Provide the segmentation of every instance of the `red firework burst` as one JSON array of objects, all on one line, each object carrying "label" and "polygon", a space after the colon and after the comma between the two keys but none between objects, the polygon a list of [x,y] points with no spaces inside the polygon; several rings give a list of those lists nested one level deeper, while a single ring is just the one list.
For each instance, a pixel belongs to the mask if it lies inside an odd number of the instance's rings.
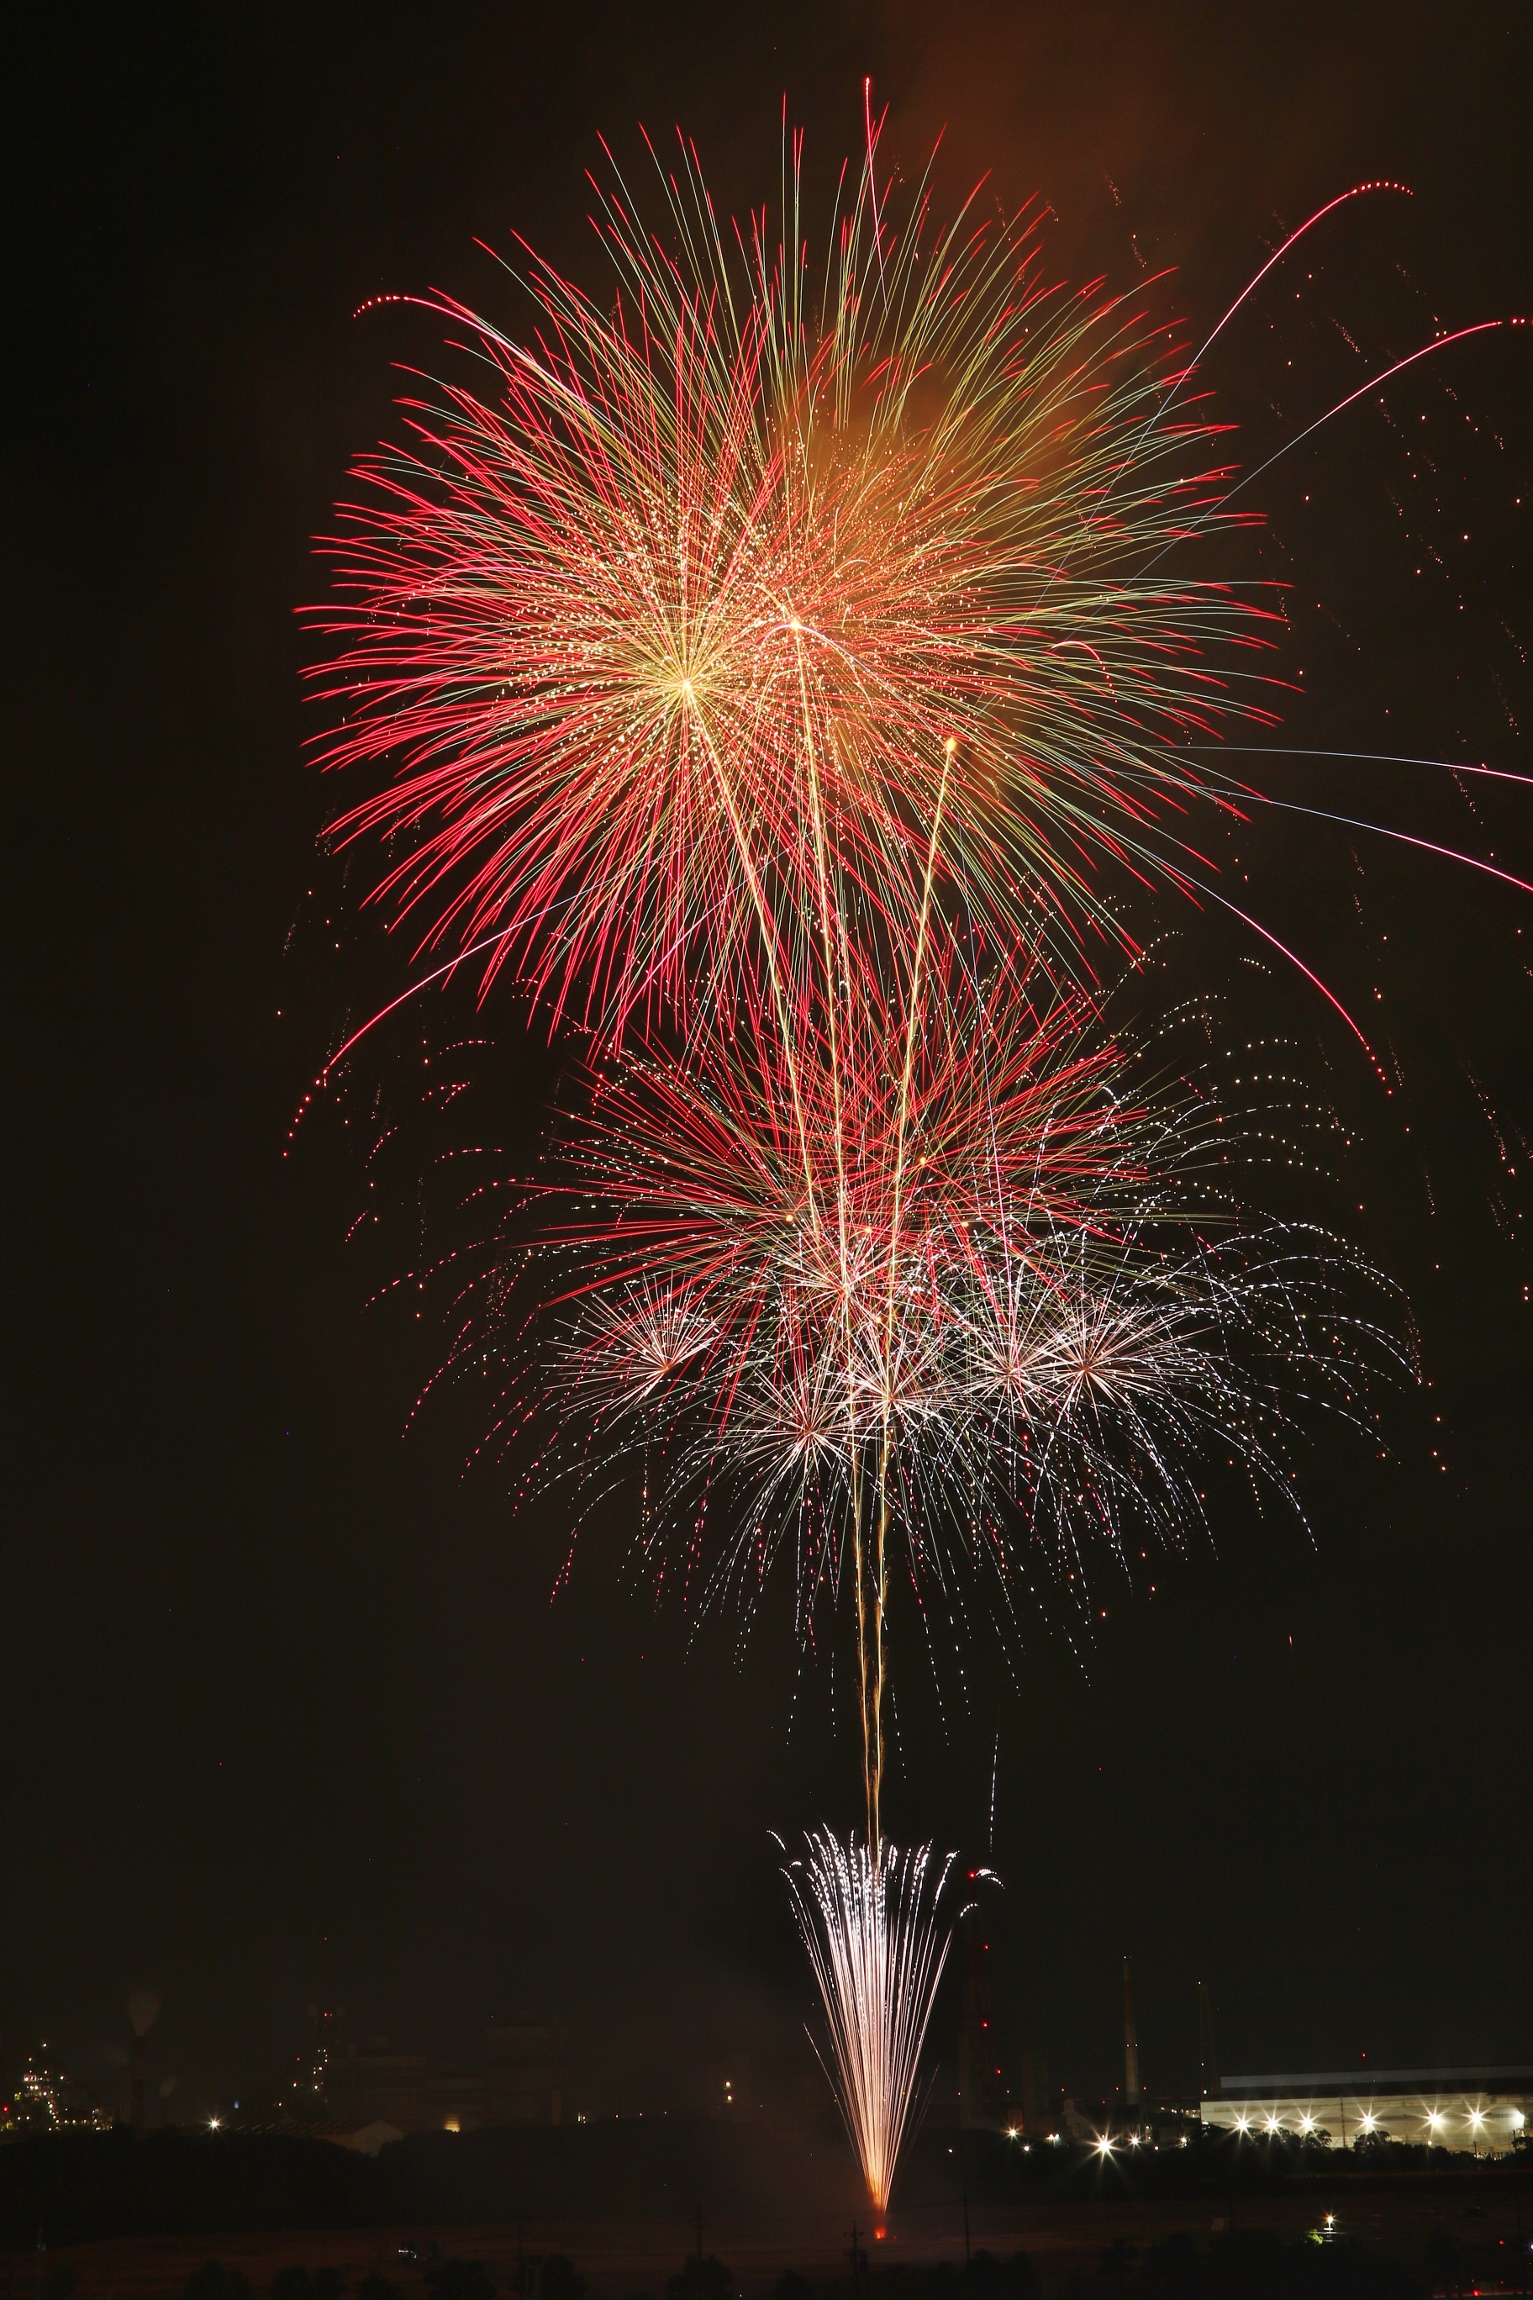
[{"label": "red firework burst", "polygon": [[652,999],[678,1006],[701,979],[753,978],[789,1009],[800,969],[824,964],[831,913],[907,942],[928,909],[935,932],[966,907],[1012,923],[1020,904],[1069,927],[1107,926],[1099,863],[1175,877],[1186,803],[1219,788],[1218,771],[1177,746],[1262,710],[1260,600],[1164,564],[1189,527],[1219,528],[1213,425],[1174,409],[1175,339],[1144,302],[1053,287],[1029,219],[989,228],[968,209],[937,231],[924,186],[896,231],[873,144],[813,298],[794,188],[789,235],[772,245],[762,215],[727,248],[690,153],[668,187],[668,238],[644,230],[625,196],[604,198],[598,223],[619,284],[608,310],[533,258],[526,277],[541,323],[527,345],[447,300],[494,384],[411,405],[413,444],[366,459],[333,556],[337,599],[314,618],[338,650],[317,677],[346,720],[321,748],[329,766],[393,770],[334,830],[405,841],[377,889],[442,954],[489,943],[488,971],[509,963],[560,1007],[576,992],[603,1033]]}]

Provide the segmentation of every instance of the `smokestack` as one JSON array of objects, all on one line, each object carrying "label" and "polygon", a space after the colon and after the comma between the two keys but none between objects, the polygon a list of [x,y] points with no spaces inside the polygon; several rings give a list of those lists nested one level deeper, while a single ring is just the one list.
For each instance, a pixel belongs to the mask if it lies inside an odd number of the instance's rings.
[{"label": "smokestack", "polygon": [[141,1987],[133,1991],[128,2000],[127,2011],[133,2033],[130,2051],[129,2124],[134,2133],[145,2129],[145,2080],[146,2038],[160,2011],[160,2000],[153,1990]]},{"label": "smokestack", "polygon": [[1139,2060],[1134,2007],[1131,1959],[1125,1955],[1123,1962],[1124,2083],[1125,2100],[1129,2104],[1136,2104],[1140,2096]]},{"label": "smokestack", "polygon": [[1221,2088],[1215,2046],[1211,2001],[1207,1985],[1200,1981],[1197,1985],[1199,2036],[1200,2081],[1201,2093],[1204,2098],[1219,2094]]},{"label": "smokestack", "polygon": [[963,1991],[958,2064],[960,2096],[959,2121],[963,2129],[987,2129],[999,2125],[999,2071],[994,2064],[994,2040],[989,2017],[987,1962],[988,1944],[982,1937],[982,1916],[977,1904],[971,1904],[963,1919],[964,1937]]}]

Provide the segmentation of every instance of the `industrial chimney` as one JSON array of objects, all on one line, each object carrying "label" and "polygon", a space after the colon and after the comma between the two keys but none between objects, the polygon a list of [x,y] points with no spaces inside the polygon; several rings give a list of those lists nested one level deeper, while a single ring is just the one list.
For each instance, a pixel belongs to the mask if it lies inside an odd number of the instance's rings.
[{"label": "industrial chimney", "polygon": [[132,2033],[130,2057],[128,2119],[130,2127],[136,2134],[145,2130],[145,2071],[147,2034],[157,2018],[161,2009],[159,1997],[152,1989],[138,1987],[130,1995],[126,2006]]},{"label": "industrial chimney", "polygon": [[1210,1995],[1206,1984],[1200,1981],[1197,1985],[1199,2031],[1200,2087],[1204,2099],[1218,2094],[1221,2089],[1216,2053]]},{"label": "industrial chimney", "polygon": [[1123,1963],[1124,2096],[1127,2104],[1136,2105],[1140,2097],[1139,2060],[1134,2005],[1131,1959],[1125,1955]]}]

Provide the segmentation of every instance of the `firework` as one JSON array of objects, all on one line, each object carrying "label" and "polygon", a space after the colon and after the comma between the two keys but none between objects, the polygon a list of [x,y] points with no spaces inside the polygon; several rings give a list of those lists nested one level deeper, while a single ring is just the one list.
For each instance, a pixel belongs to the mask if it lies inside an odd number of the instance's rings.
[{"label": "firework", "polygon": [[787,1552],[802,1613],[850,1581],[856,1612],[866,1831],[844,1841],[822,1828],[788,1878],[829,2033],[826,2065],[875,2211],[885,2211],[915,2096],[921,2050],[949,1944],[937,1908],[948,1865],[894,1847],[882,1828],[892,1577],[909,1578],[924,1618],[962,1608],[965,1584],[983,1586],[982,1610],[1010,1625],[1037,1549],[1085,1589],[1088,1554],[1150,1531],[1177,1545],[1206,1528],[1200,1478],[1221,1454],[1294,1505],[1288,1397],[1296,1380],[1366,1426],[1368,1378],[1399,1361],[1386,1322],[1356,1317],[1359,1259],[1316,1232],[1241,1233],[1223,1190],[1232,1138],[1212,1097],[1157,1095],[1086,1004],[997,965],[983,987],[963,968],[936,963],[905,1016],[870,987],[840,1003],[837,1030],[800,1034],[791,1069],[775,1036],[737,1015],[700,1047],[623,1065],[566,1146],[566,1172],[543,1201],[545,1249],[572,1270],[545,1362],[577,1453],[607,1479],[626,1453],[643,1464],[651,1543],[684,1524],[695,1564],[711,1524],[725,1529],[710,1586],[754,1600],[777,1556]]},{"label": "firework", "polygon": [[1218,1456],[1294,1506],[1295,1388],[1372,1432],[1371,1384],[1402,1365],[1382,1280],[1321,1230],[1243,1221],[1230,1167],[1250,1150],[1242,1122],[1195,1072],[1174,1083],[1106,1025],[1094,949],[1130,946],[1109,892],[1117,875],[1206,890],[1186,822],[1193,802],[1238,808],[1245,796],[1217,762],[1243,723],[1269,721],[1266,594],[1202,577],[1188,551],[1239,521],[1217,431],[1187,389],[1195,365],[1145,300],[1052,285],[1032,218],[936,222],[925,179],[895,213],[869,114],[866,153],[812,266],[792,146],[779,223],[723,233],[686,145],[656,231],[617,181],[595,217],[616,286],[603,305],[529,255],[535,327],[525,343],[445,298],[483,379],[410,404],[411,444],[367,460],[338,540],[322,689],[345,710],[325,762],[374,779],[333,826],[338,840],[385,839],[391,856],[376,892],[446,972],[473,957],[589,1027],[587,1096],[513,1218],[447,1259],[456,1287],[448,1368],[510,1375],[496,1417],[525,1421],[531,1360],[555,1413],[539,1469],[598,1491],[642,1463],[645,1550],[660,1558],[679,1525],[705,1597],[755,1597],[786,1554],[804,1636],[822,1597],[853,1600],[867,1833],[816,1833],[788,1878],[830,2031],[830,2073],[876,2208],[887,2204],[947,1943],[937,1915],[947,1867],[884,1837],[885,1701],[895,1583],[952,1622],[972,1603],[1010,1628],[1036,1554],[1085,1590],[1090,1551],[1208,1534],[1200,1477]]},{"label": "firework", "polygon": [[410,406],[414,444],[369,459],[333,554],[337,598],[315,618],[338,649],[319,681],[346,714],[326,763],[394,771],[339,819],[335,836],[404,838],[378,890],[439,954],[482,951],[562,1006],[577,990],[586,1016],[609,1034],[637,1009],[687,1009],[700,981],[746,979],[792,1033],[801,968],[835,967],[833,921],[910,945],[920,917],[1035,914],[1075,969],[1083,925],[1118,936],[1097,873],[1105,858],[1145,875],[1175,874],[1186,802],[1223,786],[1216,767],[1184,746],[1265,711],[1262,598],[1160,564],[1191,527],[1219,533],[1226,471],[1208,420],[1170,408],[1180,370],[1175,335],[1136,298],[1070,293],[1049,281],[1033,218],[986,223],[973,203],[939,229],[925,185],[897,212],[871,137],[860,177],[839,204],[818,271],[800,226],[796,160],[775,245],[762,215],[729,247],[688,149],[654,233],[619,184],[595,219],[617,281],[606,309],[532,257],[525,277],[540,323],[528,345],[448,301],[489,381]]},{"label": "firework", "polygon": [[929,1846],[905,1853],[885,1842],[876,1852],[853,1838],[844,1846],[828,1828],[809,1834],[807,1858],[786,1868],[797,1920],[823,2004],[832,2052],[828,2073],[876,2211],[885,2211],[915,2098],[920,2055],[951,1938],[939,1928],[938,1905],[955,1856],[936,1863]]},{"label": "firework", "polygon": [[952,962],[932,965],[912,1015],[881,994],[873,976],[787,1058],[773,1030],[731,1013],[677,1054],[657,1047],[601,1076],[528,1205],[458,1270],[456,1368],[513,1368],[507,1411],[527,1394],[529,1338],[562,1432],[541,1459],[547,1477],[567,1467],[606,1491],[626,1460],[640,1471],[647,1504],[643,1543],[660,1570],[681,1531],[689,1586],[754,1607],[774,1567],[787,1564],[805,1637],[819,1603],[850,1597],[856,1616],[869,1845],[879,1846],[892,1591],[909,1585],[924,1622],[965,1620],[972,1601],[1011,1630],[1038,1562],[1084,1593],[1093,1550],[1128,1560],[1146,1530],[1178,1549],[1207,1534],[1201,1490],[1209,1461],[1226,1457],[1293,1506],[1294,1385],[1371,1429],[1370,1382],[1400,1366],[1384,1286],[1351,1250],[1316,1229],[1243,1226],[1229,1184],[1245,1125],[1203,1082],[1173,1091],[1079,999],[996,960],[982,982]]}]

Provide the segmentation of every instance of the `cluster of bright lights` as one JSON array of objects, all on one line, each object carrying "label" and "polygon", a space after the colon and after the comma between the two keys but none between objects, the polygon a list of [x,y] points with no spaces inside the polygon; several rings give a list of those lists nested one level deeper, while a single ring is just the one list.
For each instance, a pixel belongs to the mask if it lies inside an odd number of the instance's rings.
[{"label": "cluster of bright lights", "polygon": [[[15,2099],[16,2123],[21,2129],[43,2125],[47,2130],[100,2129],[107,2119],[97,2103],[81,2096],[81,2089],[64,2071],[55,2068],[47,2057],[48,2047],[44,2039],[35,2055],[30,2053],[17,2087]],[[9,2120],[12,2105],[7,2102],[5,2112]]]},{"label": "cluster of bright lights", "polygon": [[[1302,2137],[1317,2133],[1322,2129],[1312,2109],[1301,2113],[1292,2125],[1286,2123],[1280,2110],[1268,2109],[1259,2127],[1268,2136],[1279,2137],[1294,2130]],[[1485,2131],[1493,2120],[1480,2102],[1465,2100],[1461,2110],[1463,2127],[1474,2135]],[[1373,2107],[1365,2107],[1358,2114],[1358,2136],[1365,2137],[1388,2133],[1388,2121]],[[1421,2122],[1430,2136],[1440,2135],[1449,2130],[1452,2120],[1448,2112],[1438,2105],[1422,2112]],[[1526,2123],[1525,2111],[1512,2105],[1505,2114],[1510,2131],[1520,2131]],[[1248,2115],[1238,2115],[1234,2120],[1234,2130],[1243,2136],[1252,2133],[1253,2119]]]}]

